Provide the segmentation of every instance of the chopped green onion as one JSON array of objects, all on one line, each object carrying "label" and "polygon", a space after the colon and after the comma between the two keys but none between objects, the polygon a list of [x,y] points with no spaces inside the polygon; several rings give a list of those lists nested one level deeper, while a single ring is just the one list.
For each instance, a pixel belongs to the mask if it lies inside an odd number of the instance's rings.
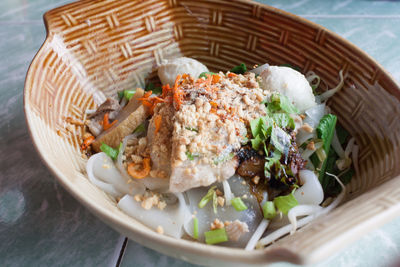
[{"label": "chopped green onion", "polygon": [[111,147],[104,143],[102,143],[101,147],[100,145],[100,150],[102,151],[108,156],[114,160],[116,160],[117,156],[118,156],[119,150],[117,149],[115,149]]},{"label": "chopped green onion", "polygon": [[231,200],[231,203],[233,207],[234,207],[236,211],[243,211],[249,208],[244,204],[244,203],[240,197],[236,197]]},{"label": "chopped green onion", "polygon": [[214,75],[217,73],[211,72],[202,72],[199,76],[199,78],[204,78],[202,77],[207,78],[207,75]]},{"label": "chopped green onion", "polygon": [[198,132],[198,129],[190,127],[185,127],[185,129],[196,132]]},{"label": "chopped green onion", "polygon": [[189,160],[194,160],[195,157],[199,157],[198,156],[197,154],[193,154],[188,151],[186,151],[186,155]]},{"label": "chopped green onion", "polygon": [[297,200],[294,196],[294,190],[293,192],[285,196],[281,196],[277,197],[274,198],[273,202],[278,209],[280,211],[284,214],[287,215],[288,211],[292,208],[298,205],[298,201]]},{"label": "chopped green onion", "polygon": [[124,98],[128,100],[129,101],[133,96],[136,92],[136,90],[134,89],[130,90],[124,90],[123,92]]},{"label": "chopped green onion", "polygon": [[229,153],[230,154],[224,156],[220,156],[214,159],[213,162],[216,165],[220,164],[218,163],[223,163],[233,158],[235,154],[233,152]]},{"label": "chopped green onion", "polygon": [[146,129],[145,130],[145,126],[144,123],[140,124],[133,132],[135,134],[139,134],[144,133]]},{"label": "chopped green onion", "polygon": [[204,208],[209,201],[213,198],[213,193],[214,195],[216,186],[212,186],[208,191],[206,195],[201,199],[198,205],[199,208]]},{"label": "chopped green onion", "polygon": [[274,203],[271,201],[266,201],[262,207],[263,213],[265,219],[272,219],[277,215]]},{"label": "chopped green onion", "polygon": [[239,65],[234,67],[229,71],[237,74],[244,74],[247,70],[247,68],[245,64],[243,63],[242,63]]},{"label": "chopped green onion", "polygon": [[204,233],[205,237],[205,242],[208,244],[215,244],[224,242],[228,241],[228,237],[224,227],[220,229],[217,229],[209,231]]},{"label": "chopped green onion", "polygon": [[213,193],[213,210],[216,215],[217,213],[217,203],[218,205],[217,199],[217,195],[215,190]]},{"label": "chopped green onion", "polygon": [[194,217],[193,220],[193,238],[198,239],[198,231],[199,233],[198,221],[197,217]]}]

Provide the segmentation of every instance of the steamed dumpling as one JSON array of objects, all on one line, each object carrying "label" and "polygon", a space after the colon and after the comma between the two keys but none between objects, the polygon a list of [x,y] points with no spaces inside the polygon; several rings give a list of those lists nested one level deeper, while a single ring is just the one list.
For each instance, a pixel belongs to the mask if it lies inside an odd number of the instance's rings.
[{"label": "steamed dumpling", "polygon": [[208,68],[200,62],[194,59],[185,57],[180,57],[182,58],[177,58],[168,60],[164,60],[158,69],[158,75],[163,85],[169,84],[171,86],[173,85],[178,74],[188,74],[197,79],[199,75],[204,72],[208,72]]},{"label": "steamed dumpling", "polygon": [[277,92],[289,98],[289,99],[299,110],[302,114],[306,110],[316,105],[315,98],[312,89],[304,75],[297,71],[288,67],[270,66],[261,73],[262,83],[261,85],[263,89],[272,92]]}]

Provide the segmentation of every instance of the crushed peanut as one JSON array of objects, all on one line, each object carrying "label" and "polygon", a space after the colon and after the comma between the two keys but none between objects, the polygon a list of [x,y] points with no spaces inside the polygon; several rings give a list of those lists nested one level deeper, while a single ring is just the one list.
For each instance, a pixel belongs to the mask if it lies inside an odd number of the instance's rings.
[{"label": "crushed peanut", "polygon": [[309,124],[305,123],[304,123],[301,128],[302,129],[307,132],[310,133],[312,133],[313,129]]},{"label": "crushed peanut", "polygon": [[259,176],[255,176],[252,178],[252,182],[257,185],[259,183],[260,177]]},{"label": "crushed peanut", "polygon": [[314,141],[310,141],[307,146],[307,149],[310,150],[314,151],[316,148],[315,149],[315,145]]},{"label": "crushed peanut", "polygon": [[225,198],[220,196],[217,197],[217,202],[219,206],[223,207],[225,203]]},{"label": "crushed peanut", "polygon": [[157,233],[162,234],[164,234],[164,230],[162,226],[159,225],[159,227],[158,225],[156,229]]},{"label": "crushed peanut", "polygon": [[212,230],[224,228],[224,223],[222,223],[219,219],[215,219],[213,223],[211,223],[211,225],[210,229]]}]

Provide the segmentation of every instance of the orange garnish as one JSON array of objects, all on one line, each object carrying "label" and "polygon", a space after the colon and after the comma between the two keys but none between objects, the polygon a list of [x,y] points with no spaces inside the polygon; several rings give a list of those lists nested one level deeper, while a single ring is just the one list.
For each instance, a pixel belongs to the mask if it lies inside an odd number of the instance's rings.
[{"label": "orange garnish", "polygon": [[149,174],[151,169],[150,162],[150,158],[144,158],[141,164],[142,165],[141,167],[143,168],[137,169],[136,166],[137,164],[133,162],[128,165],[127,171],[129,175],[136,179],[140,179],[145,178]]},{"label": "orange garnish", "polygon": [[218,106],[219,105],[215,102],[213,101],[211,101],[209,102],[212,107],[217,108]]},{"label": "orange garnish", "polygon": [[82,151],[83,150],[85,150],[92,144],[95,139],[95,137],[94,136],[90,136],[86,138],[83,142],[81,146]]},{"label": "orange garnish", "polygon": [[115,124],[116,124],[118,120],[115,120],[111,123],[109,123],[109,113],[107,113],[104,115],[103,122],[103,128],[104,130],[108,130],[110,128]]},{"label": "orange garnish", "polygon": [[182,103],[183,93],[182,89],[181,89],[178,87],[180,79],[181,79],[181,75],[177,75],[174,85],[173,90],[173,98],[176,105],[175,107],[177,111],[178,109],[179,111],[180,106]]},{"label": "orange garnish", "polygon": [[234,73],[229,73],[228,76],[229,78],[234,77],[236,77],[238,75]]},{"label": "orange garnish", "polygon": [[220,76],[218,75],[214,75],[216,74],[212,75],[212,83],[214,84],[219,82],[220,78]]},{"label": "orange garnish", "polygon": [[161,115],[157,115],[154,119],[155,127],[155,133],[159,133],[158,132],[160,129],[162,120],[162,116]]}]

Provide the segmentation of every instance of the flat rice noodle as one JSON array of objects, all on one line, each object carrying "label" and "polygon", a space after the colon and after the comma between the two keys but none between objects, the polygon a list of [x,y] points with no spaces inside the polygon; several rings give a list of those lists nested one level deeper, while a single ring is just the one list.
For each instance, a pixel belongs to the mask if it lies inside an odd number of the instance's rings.
[{"label": "flat rice noodle", "polygon": [[176,238],[181,238],[183,234],[183,225],[186,221],[190,220],[190,214],[187,206],[184,199],[183,195],[180,193],[175,194],[176,198],[175,203],[168,203],[166,207],[162,211],[156,207],[154,207],[148,210],[143,209],[140,202],[135,201],[133,197],[129,195],[122,197],[118,204],[119,208],[130,216],[142,223],[148,227],[156,231],[157,227],[161,226],[163,228],[164,234]]},{"label": "flat rice noodle", "polygon": [[[215,183],[209,187],[202,187],[191,189],[185,193],[189,203],[189,208],[192,214],[194,214],[198,218],[199,234],[199,241],[204,242],[204,232],[209,231],[211,223],[216,219],[218,219],[222,222],[239,220],[242,222],[247,223],[249,232],[243,234],[238,241],[229,241],[220,244],[224,246],[237,247],[244,248],[257,228],[263,218],[263,216],[259,205],[255,197],[251,193],[248,183],[242,184],[245,180],[239,176],[235,175],[227,180],[228,181],[233,194],[238,197],[242,197],[242,200],[248,208],[247,210],[239,212],[235,210],[233,206],[227,206],[226,203],[223,207],[218,206],[216,215],[213,210],[212,200],[202,209],[198,208],[198,204],[202,198],[206,194],[210,187],[215,185],[223,193],[223,187],[222,183]],[[193,236],[193,220],[189,220],[184,226],[185,231],[191,236]],[[247,195],[247,198],[243,198],[243,195]]]},{"label": "flat rice noodle", "polygon": [[123,164],[123,157],[125,149],[126,149],[127,143],[129,140],[137,138],[141,134],[133,134],[127,136],[123,139],[121,149],[117,159],[117,166],[122,175],[127,179],[131,179],[133,184],[137,184],[140,186],[145,187],[151,190],[155,190],[161,192],[168,192],[169,186],[169,179],[165,178],[151,177],[147,177],[143,179],[132,179],[132,178],[127,172]]},{"label": "flat rice noodle", "polygon": [[88,161],[86,167],[87,173],[90,181],[97,186],[103,190],[107,193],[114,197],[120,197],[126,194],[135,194],[144,192],[144,186],[139,185],[132,183],[128,183],[128,179],[122,176],[121,174],[110,157],[109,157],[103,152],[91,156]]}]

